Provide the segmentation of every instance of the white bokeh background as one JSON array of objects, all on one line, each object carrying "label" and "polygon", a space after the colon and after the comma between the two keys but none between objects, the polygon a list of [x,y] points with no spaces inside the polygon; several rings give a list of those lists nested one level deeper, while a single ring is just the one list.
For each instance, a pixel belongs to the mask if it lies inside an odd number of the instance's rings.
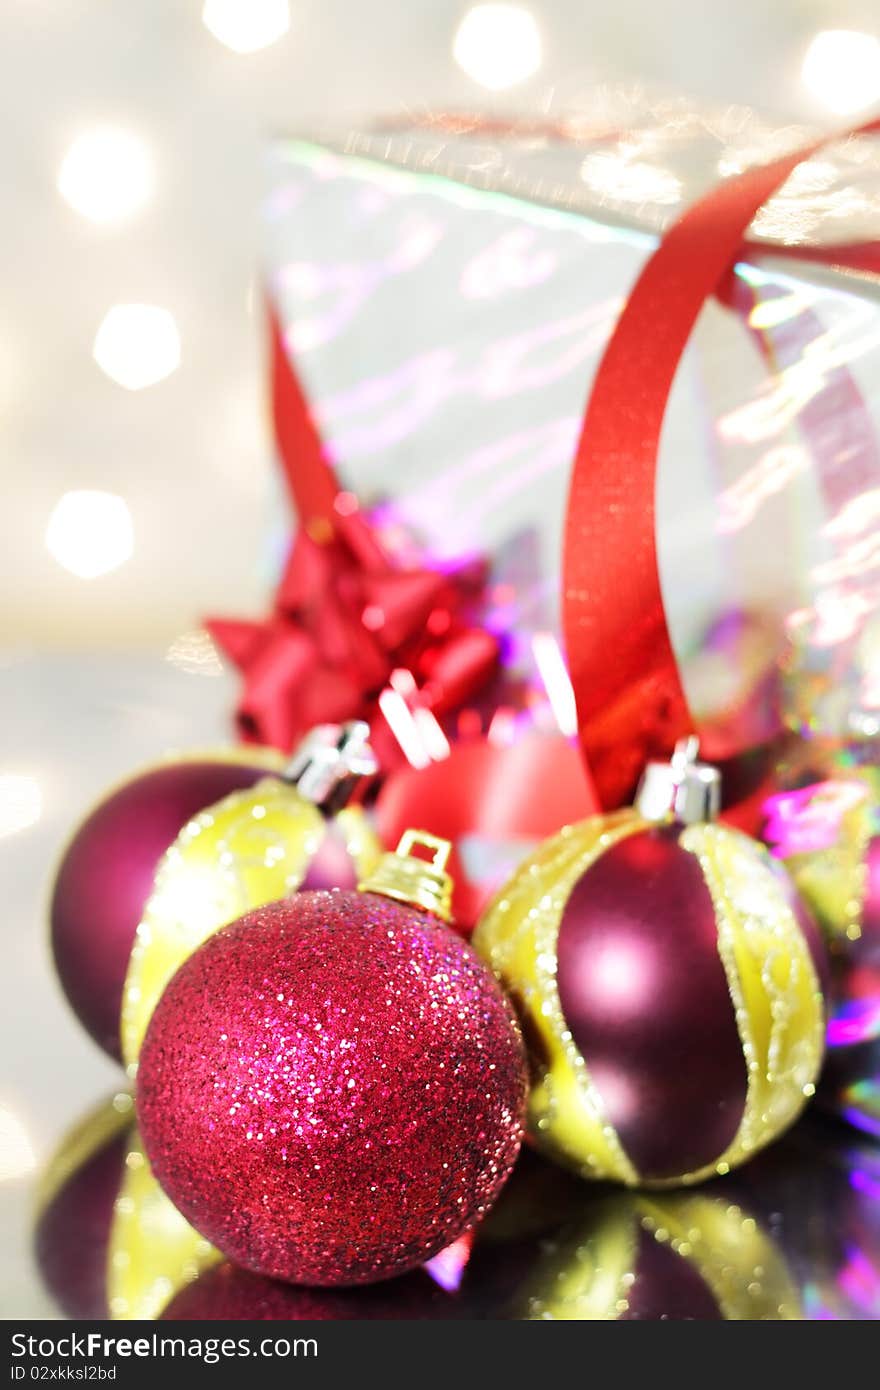
[{"label": "white bokeh background", "polygon": [[[53,1314],[30,1262],[28,1201],[33,1175],[65,1126],[114,1083],[115,1073],[76,1027],[54,987],[44,942],[46,880],[59,847],[79,812],[104,784],[167,748],[221,735],[234,684],[188,636],[204,612],[258,610],[288,524],[263,417],[261,320],[256,312],[261,141],[274,129],[306,133],[406,107],[470,108],[493,102],[526,113],[575,100],[596,81],[636,80],[712,102],[750,105],[782,122],[833,123],[844,105],[880,103],[880,23],[875,0],[745,0],[734,7],[695,0],[530,0],[505,37],[467,29],[453,52],[468,5],[451,0],[211,0],[204,21],[202,0],[8,0],[0,12],[0,143],[4,205],[0,229],[0,444],[4,481],[0,514],[2,734],[0,753],[0,858],[4,910],[0,940],[0,1315]],[[815,49],[805,74],[804,60],[816,35],[833,28],[864,36]],[[258,51],[236,52],[217,33],[241,47],[278,35]],[[148,306],[165,314],[120,313],[116,306]]]}]

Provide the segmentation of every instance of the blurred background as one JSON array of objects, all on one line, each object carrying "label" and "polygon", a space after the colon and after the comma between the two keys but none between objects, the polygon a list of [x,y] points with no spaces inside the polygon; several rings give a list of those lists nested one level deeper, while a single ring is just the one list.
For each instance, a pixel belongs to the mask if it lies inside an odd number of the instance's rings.
[{"label": "blurred background", "polygon": [[118,1075],[69,1016],[50,974],[44,922],[47,879],[65,836],[103,786],[169,747],[208,743],[225,733],[235,684],[198,626],[203,613],[259,612],[290,526],[263,409],[263,344],[259,286],[261,165],[265,136],[277,130],[308,134],[404,109],[491,107],[530,114],[575,101],[597,83],[642,82],[659,92],[752,108],[783,124],[839,124],[880,102],[880,19],[871,0],[743,0],[735,7],[676,0],[660,6],[645,0],[531,0],[527,5],[469,5],[451,0],[166,0],[7,0],[0,13],[2,160],[6,201],[0,232],[0,436],[5,483],[0,558],[3,573],[0,822],[4,909],[0,982],[0,1314],[51,1315],[30,1264],[23,1185],[82,1107],[114,1086]]}]

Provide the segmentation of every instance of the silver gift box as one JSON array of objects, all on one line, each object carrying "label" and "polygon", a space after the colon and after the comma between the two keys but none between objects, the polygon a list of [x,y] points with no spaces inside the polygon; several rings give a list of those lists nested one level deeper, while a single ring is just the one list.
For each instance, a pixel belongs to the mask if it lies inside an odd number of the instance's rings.
[{"label": "silver gift box", "polygon": [[[379,519],[393,545],[412,543],[439,562],[481,552],[491,561],[490,618],[510,633],[509,667],[526,682],[530,720],[571,722],[564,694],[547,706],[548,644],[559,640],[561,539],[569,475],[591,380],[622,303],[666,224],[713,183],[805,142],[806,131],[768,128],[746,109],[709,113],[680,102],[651,103],[639,93],[605,92],[577,113],[522,123],[433,114],[321,139],[279,138],[268,148],[263,228],[266,285],[290,355],[342,480]],[[840,722],[855,708],[880,702],[880,633],[871,619],[880,593],[880,279],[835,266],[833,249],[819,261],[806,259],[817,246],[877,238],[880,227],[880,140],[849,139],[806,161],[761,213],[724,294],[706,306],[679,371],[665,422],[657,487],[658,545],[664,602],[689,701],[712,751],[721,756],[764,739],[784,715]],[[781,661],[787,673],[780,707],[777,673]],[[662,322],[645,326],[661,338]]]}]

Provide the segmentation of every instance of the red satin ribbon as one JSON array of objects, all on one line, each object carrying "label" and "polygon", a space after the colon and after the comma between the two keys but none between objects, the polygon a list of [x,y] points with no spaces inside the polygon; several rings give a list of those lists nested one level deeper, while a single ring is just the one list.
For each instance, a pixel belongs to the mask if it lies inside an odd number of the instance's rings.
[{"label": "red satin ribbon", "polygon": [[302,526],[314,532],[316,522],[331,523],[336,513],[335,505],[341,489],[334,469],[326,455],[321,437],[313,420],[310,407],[291,364],[280,323],[273,309],[268,306],[268,317],[270,337],[271,406],[278,453]]},{"label": "red satin ribbon", "polygon": [[[580,739],[604,806],[614,806],[626,798],[647,758],[667,754],[673,742],[692,726],[663,607],[655,539],[655,483],[662,423],[675,374],[701,308],[722,282],[741,253],[746,232],[761,206],[781,187],[797,165],[839,136],[830,134],[793,153],[725,181],[693,205],[672,225],[640,274],[606,348],[595,378],[575,459],[566,515],[563,570],[563,613],[566,642],[578,710]],[[866,134],[880,131],[880,121],[873,121],[847,134]],[[835,247],[821,248],[825,262],[836,263]],[[877,246],[865,260],[876,263]]]},{"label": "red satin ribbon", "polygon": [[220,618],[206,620],[210,634],[245,677],[235,713],[241,737],[289,751],[315,723],[360,718],[371,721],[375,751],[386,771],[401,760],[401,750],[378,707],[379,698],[400,671],[407,674],[407,706],[441,717],[479,693],[498,668],[498,637],[468,621],[468,610],[480,600],[486,565],[469,563],[451,572],[429,569],[402,570],[392,563],[354,497],[341,488],[289,358],[277,318],[270,309],[272,410],[280,460],[301,523],[269,616],[259,621]]},{"label": "red satin ribbon", "polygon": [[561,736],[532,733],[508,745],[481,738],[457,741],[446,759],[419,770],[403,766],[384,781],[375,806],[377,828],[384,843],[395,846],[406,827],[424,825],[453,844],[449,867],[454,884],[453,911],[456,924],[467,933],[472,929],[492,893],[510,875],[529,847],[557,832],[560,826],[580,820],[600,809],[576,744]]}]

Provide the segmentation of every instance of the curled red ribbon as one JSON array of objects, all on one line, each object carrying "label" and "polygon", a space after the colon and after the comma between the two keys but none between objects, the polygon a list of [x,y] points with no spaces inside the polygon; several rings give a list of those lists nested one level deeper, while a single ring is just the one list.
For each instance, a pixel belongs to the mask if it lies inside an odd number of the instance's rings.
[{"label": "curled red ribbon", "polygon": [[398,568],[392,563],[353,496],[340,487],[287,354],[277,319],[270,313],[272,344],[272,404],[279,455],[301,523],[269,616],[265,620],[209,619],[205,625],[218,645],[245,677],[235,716],[242,738],[289,751],[314,724],[362,717],[373,724],[373,742],[381,764],[387,768],[400,760],[401,750],[377,704],[395,682],[406,705],[440,717],[478,693],[496,671],[499,654],[498,638],[468,620],[468,610],[478,602],[487,570],[480,562],[450,571]]},{"label": "curled red ribbon", "polygon": [[[745,234],[761,206],[781,187],[797,165],[840,135],[829,134],[804,148],[725,181],[689,208],[670,228],[644,266],[612,334],[595,377],[574,464],[566,515],[563,570],[563,613],[566,644],[578,713],[580,741],[605,807],[625,800],[647,758],[667,755],[676,739],[693,727],[664,613],[657,559],[655,529],[655,485],[661,429],[674,376],[702,306],[724,281],[742,250]],[[878,265],[878,245],[869,243],[858,255],[860,267],[871,270]],[[880,120],[846,133],[851,136],[878,132]],[[822,260],[835,264],[835,247],[821,248]],[[840,259],[852,266],[854,248],[842,249]]]},{"label": "curled red ribbon", "polygon": [[[563,590],[564,627],[578,710],[580,739],[605,805],[624,800],[647,757],[666,754],[675,739],[692,725],[663,610],[655,542],[654,487],[661,425],[675,372],[702,304],[725,283],[756,212],[800,162],[836,136],[828,138],[729,180],[696,203],[673,225],[646,264],[610,340],[594,384],[574,466],[566,517]],[[208,627],[246,677],[237,715],[243,736],[288,748],[314,721],[374,715],[376,702],[395,672],[409,672],[421,707],[440,714],[471,698],[490,677],[499,658],[496,638],[464,620],[475,575],[400,571],[390,564],[370,526],[340,486],[287,353],[279,323],[270,310],[273,415],[279,454],[302,526],[271,615],[260,623],[214,619]],[[880,266],[880,244],[772,249],[874,273]],[[388,751],[396,747],[383,720],[374,719],[375,735]],[[873,121],[852,134],[874,132],[880,125]]]},{"label": "curled red ribbon", "polygon": [[510,744],[497,744],[489,738],[462,739],[454,744],[448,757],[421,770],[402,766],[384,781],[375,806],[377,829],[387,845],[395,845],[406,827],[427,824],[433,833],[451,841],[453,848],[449,866],[454,885],[452,915],[465,933],[472,929],[493,892],[508,878],[529,849],[565,825],[595,813],[599,809],[577,745],[560,735],[544,735],[532,732]]}]

